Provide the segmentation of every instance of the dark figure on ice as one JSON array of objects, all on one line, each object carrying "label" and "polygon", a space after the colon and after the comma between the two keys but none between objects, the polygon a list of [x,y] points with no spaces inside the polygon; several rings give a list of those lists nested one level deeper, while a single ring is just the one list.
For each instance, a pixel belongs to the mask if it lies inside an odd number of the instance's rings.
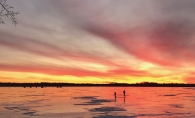
[{"label": "dark figure on ice", "polygon": [[126,94],[125,89],[123,92],[125,98]]},{"label": "dark figure on ice", "polygon": [[115,100],[116,102],[116,92],[114,92]]}]

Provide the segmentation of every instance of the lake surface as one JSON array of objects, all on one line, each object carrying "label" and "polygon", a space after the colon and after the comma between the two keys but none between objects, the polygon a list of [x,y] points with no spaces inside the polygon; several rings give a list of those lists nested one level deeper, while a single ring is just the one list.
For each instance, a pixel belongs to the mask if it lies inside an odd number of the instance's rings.
[{"label": "lake surface", "polygon": [[[140,87],[69,87],[59,88],[49,87],[47,88],[0,88],[0,118],[195,118],[195,88],[168,88],[164,87],[160,88]],[[123,90],[126,90],[126,96],[124,100],[123,94]],[[114,97],[114,92],[116,92],[117,96],[116,101]]]}]

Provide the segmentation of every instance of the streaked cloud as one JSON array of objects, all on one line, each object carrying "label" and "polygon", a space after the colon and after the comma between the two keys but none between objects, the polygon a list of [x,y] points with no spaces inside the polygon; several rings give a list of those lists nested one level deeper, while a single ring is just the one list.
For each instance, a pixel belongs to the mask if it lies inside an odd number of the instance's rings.
[{"label": "streaked cloud", "polygon": [[[106,78],[110,81],[116,81],[112,78],[120,76],[117,81],[135,82],[132,78],[142,81],[164,81],[168,82],[175,81],[193,82],[194,80],[190,73],[195,71],[193,67],[195,64],[195,42],[194,38],[195,24],[194,9],[195,1],[191,0],[163,0],[138,0],[134,1],[122,0],[101,0],[97,1],[85,0],[81,1],[77,0],[72,0],[66,1],[60,0],[56,1],[50,0],[16,0],[8,0],[9,5],[14,5],[16,10],[22,12],[18,17],[19,24],[15,27],[8,23],[0,26],[0,59],[0,71],[14,73],[12,72],[32,73],[47,74],[51,76],[63,76],[88,77]],[[50,81],[53,77],[49,77],[44,79]],[[121,78],[123,76],[129,79]]]}]

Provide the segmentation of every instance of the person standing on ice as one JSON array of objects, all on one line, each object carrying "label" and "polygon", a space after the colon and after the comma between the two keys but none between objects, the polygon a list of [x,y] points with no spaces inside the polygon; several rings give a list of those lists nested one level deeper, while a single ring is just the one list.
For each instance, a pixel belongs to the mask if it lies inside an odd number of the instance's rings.
[{"label": "person standing on ice", "polygon": [[126,94],[125,89],[123,92],[125,98]]},{"label": "person standing on ice", "polygon": [[116,102],[116,92],[114,92],[115,100]]}]

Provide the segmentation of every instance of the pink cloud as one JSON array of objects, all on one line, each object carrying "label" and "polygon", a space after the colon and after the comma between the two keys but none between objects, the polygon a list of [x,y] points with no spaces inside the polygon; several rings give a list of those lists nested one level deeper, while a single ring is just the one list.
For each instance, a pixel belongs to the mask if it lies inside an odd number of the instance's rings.
[{"label": "pink cloud", "polygon": [[82,69],[70,68],[58,67],[60,68],[54,67],[34,66],[30,66],[8,65],[0,65],[0,71],[17,72],[26,72],[35,73],[46,74],[59,76],[68,75],[76,76],[81,77],[88,76],[101,77],[122,76],[120,75],[129,76],[158,76],[156,75],[148,73],[150,72],[144,71],[134,70],[130,69],[120,68],[115,70],[111,70],[106,72],[102,72],[86,70]]},{"label": "pink cloud", "polygon": [[[190,9],[193,9],[194,1],[180,1],[182,4],[178,4],[174,1],[167,2],[163,1],[159,2],[147,2],[141,1],[147,4],[142,7],[141,8],[139,2],[112,1],[107,1],[108,4],[101,2],[97,2],[93,4],[89,1],[80,2],[78,1],[71,1],[67,2],[61,1],[54,3],[58,6],[61,6],[57,10],[61,14],[68,16],[65,20],[69,20],[72,25],[78,27],[78,30],[83,30],[96,36],[101,37],[108,41],[120,50],[126,52],[127,54],[135,56],[138,59],[155,64],[163,66],[172,67],[182,67],[186,63],[195,65],[193,59],[195,56],[195,45],[193,42],[195,27],[194,17],[192,17],[195,12]],[[124,4],[122,9],[119,4]],[[131,20],[133,19],[137,19],[137,21]],[[127,5],[132,5],[132,8]],[[133,15],[132,11],[136,12]],[[169,4],[172,4],[171,8]],[[134,5],[137,6],[135,9]],[[91,4],[90,6],[87,4]]]}]

